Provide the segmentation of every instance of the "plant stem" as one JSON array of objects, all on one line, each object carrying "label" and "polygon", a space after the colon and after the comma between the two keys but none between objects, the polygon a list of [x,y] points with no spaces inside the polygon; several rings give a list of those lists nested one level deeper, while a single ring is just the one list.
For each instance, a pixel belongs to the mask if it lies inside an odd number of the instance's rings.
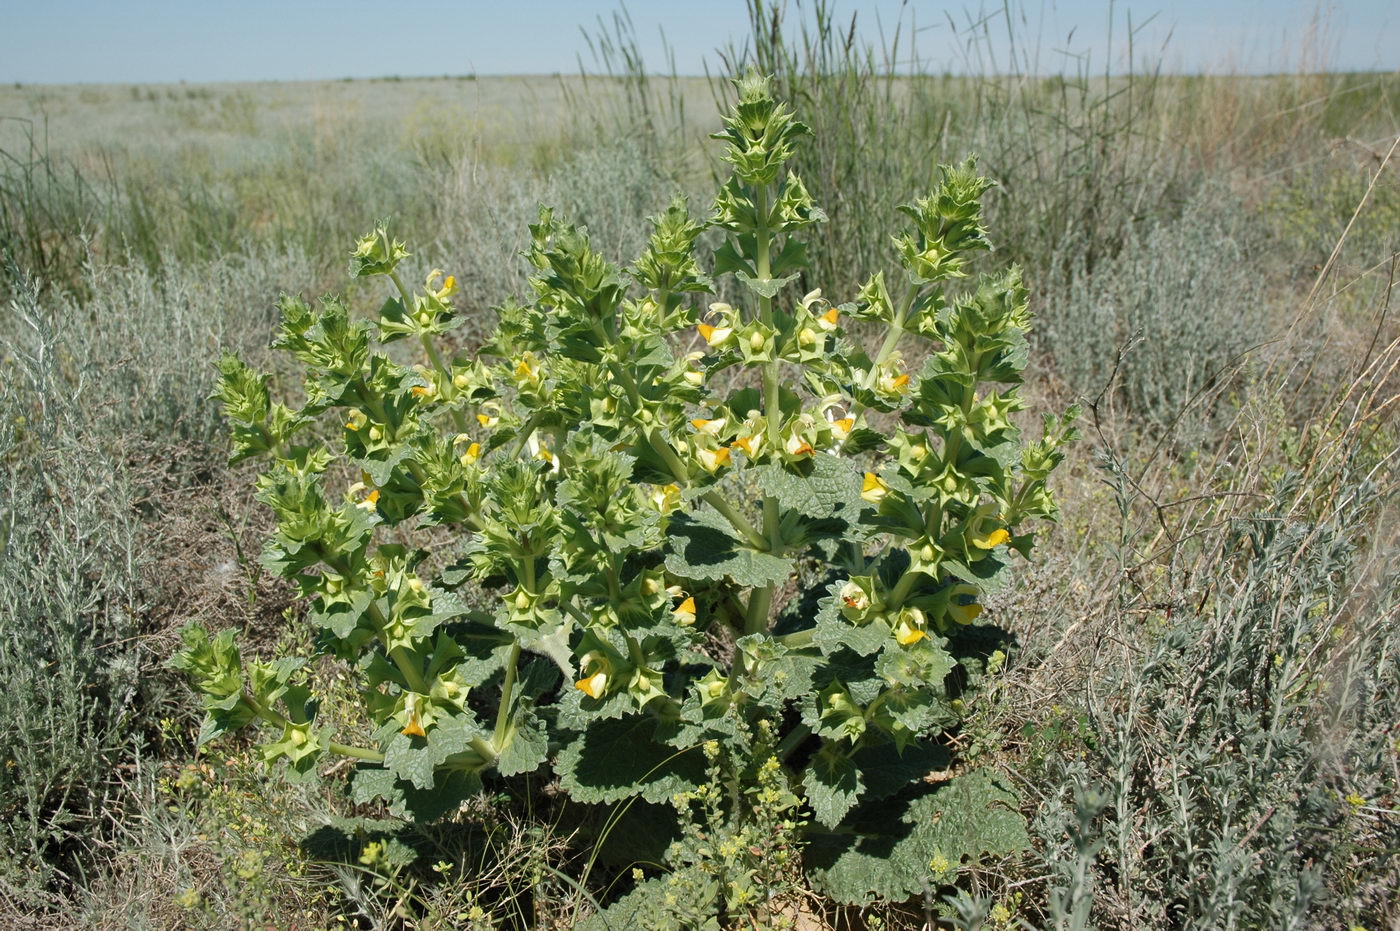
[{"label": "plant stem", "polygon": [[917,577],[924,573],[910,569],[902,575],[891,595],[890,599],[894,607],[901,606],[912,590],[917,581]]},{"label": "plant stem", "polygon": [[783,761],[802,743],[812,734],[810,727],[805,724],[798,724],[792,731],[787,734],[774,750],[775,755],[779,761]]},{"label": "plant stem", "polygon": [[[767,550],[769,541],[746,519],[742,513],[715,491],[711,490],[703,493],[701,498],[712,506],[728,520],[732,526],[757,548]],[[673,476],[678,482],[689,485],[688,470],[669,443],[654,430],[648,430],[644,434],[648,442],[671,470]]]},{"label": "plant stem", "polygon": [[522,427],[509,454],[510,458],[518,458],[526,443],[530,435],[534,433],[536,427],[537,413],[533,413]]},{"label": "plant stem", "polygon": [[[895,314],[885,338],[862,384],[864,390],[869,391],[875,383],[880,368],[895,350],[904,332],[904,326],[909,312],[920,290],[920,285],[911,284],[899,306],[895,310]],[[863,425],[866,406],[858,400],[853,403],[850,416],[857,421],[852,428]]]},{"label": "plant stem", "polygon": [[382,762],[384,758],[383,754],[374,750],[334,742],[330,742],[327,747],[331,752],[341,755],[371,762]]},{"label": "plant stem", "polygon": [[[333,742],[328,742],[327,749],[334,753],[372,762],[382,762],[384,758],[382,753],[371,749],[359,747]],[[289,723],[287,719],[274,709],[269,708],[259,702],[245,689],[243,693],[243,699],[258,717],[276,726],[285,727]]]},{"label": "plant stem", "polygon": [[744,635],[748,635],[761,632],[765,629],[774,594],[774,586],[770,584],[761,588],[754,589],[751,593],[746,612]]},{"label": "plant stem", "polygon": [[[771,358],[764,367],[764,414],[770,455],[776,459],[781,442],[781,411],[777,338],[775,333]],[[754,197],[758,223],[755,233],[756,254],[755,261],[758,280],[767,282],[771,277],[771,235],[768,225],[768,184],[756,188]],[[745,633],[751,634],[764,631],[774,596],[774,584],[751,592],[746,612]],[[765,495],[763,502],[764,525],[763,530],[769,552],[776,556],[782,555],[780,506],[775,496]],[[761,322],[766,328],[773,329],[772,298],[759,296],[759,314]]]},{"label": "plant stem", "polygon": [[714,491],[709,491],[702,495],[702,500],[710,504],[726,518],[736,530],[743,534],[750,543],[760,550],[770,550],[770,541],[754,527],[750,521],[719,494]]},{"label": "plant stem", "polygon": [[511,718],[510,709],[516,682],[518,663],[522,652],[518,641],[513,644],[507,662],[501,697],[491,743],[494,750],[498,752],[504,749]]},{"label": "plant stem", "polygon": [[[504,749],[511,719],[511,708],[521,650],[520,642],[516,640],[513,644],[506,664],[501,696],[492,738],[491,745],[497,754]],[[521,565],[522,588],[533,597],[537,584],[534,560],[534,552],[524,554]]]},{"label": "plant stem", "polygon": [[805,647],[811,644],[814,639],[816,628],[811,627],[774,637],[777,641],[787,647],[795,649]]}]

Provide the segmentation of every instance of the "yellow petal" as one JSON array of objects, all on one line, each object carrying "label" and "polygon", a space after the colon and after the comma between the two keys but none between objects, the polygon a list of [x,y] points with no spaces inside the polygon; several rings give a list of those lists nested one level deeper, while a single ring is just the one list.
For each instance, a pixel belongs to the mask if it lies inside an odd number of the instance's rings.
[{"label": "yellow petal", "polygon": [[410,719],[408,725],[401,730],[401,734],[412,736],[424,737],[425,733],[421,725],[416,709],[410,711]]},{"label": "yellow petal", "polygon": [[901,645],[906,646],[915,643],[927,636],[926,632],[921,629],[910,625],[906,623],[901,622],[896,632],[896,639]]},{"label": "yellow petal", "polygon": [[861,497],[866,501],[872,503],[878,503],[885,498],[889,491],[889,486],[873,472],[865,472]]},{"label": "yellow petal", "polygon": [[583,692],[595,700],[601,698],[605,693],[607,681],[607,676],[603,671],[575,682],[575,688]]},{"label": "yellow petal", "polygon": [[948,607],[948,613],[957,624],[966,625],[972,623],[983,611],[983,605],[974,602],[966,605],[950,603]]},{"label": "yellow petal", "polygon": [[831,326],[835,326],[839,319],[839,312],[834,306],[820,316],[822,322]]},{"label": "yellow petal", "polygon": [[982,535],[974,535],[971,541],[974,546],[983,549],[992,549],[1007,542],[1010,538],[1009,532],[1005,529],[997,529],[988,534]]},{"label": "yellow petal", "polygon": [[786,449],[789,454],[793,456],[798,456],[814,453],[814,448],[799,435],[794,435],[787,440]]},{"label": "yellow petal", "polygon": [[696,607],[694,598],[692,596],[687,598],[673,611],[677,615],[686,615],[692,620],[696,617]]}]

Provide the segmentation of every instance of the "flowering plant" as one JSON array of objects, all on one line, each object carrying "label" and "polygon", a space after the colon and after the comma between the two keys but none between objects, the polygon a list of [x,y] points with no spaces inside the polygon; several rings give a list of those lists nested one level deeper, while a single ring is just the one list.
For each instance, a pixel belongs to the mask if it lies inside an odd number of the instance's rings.
[{"label": "flowering plant", "polygon": [[[1046,483],[1072,433],[1070,415],[1048,419],[1043,438],[1024,444],[1012,419],[1027,351],[1027,294],[1015,269],[958,288],[975,253],[988,249],[980,202],[990,184],[968,164],[943,168],[936,191],[901,208],[911,227],[893,240],[904,275],[893,288],[877,273],[849,303],[834,305],[818,290],[794,296],[806,262],[802,232],[825,217],[788,161],[809,130],[754,75],[740,80],[720,138],[732,172],[703,223],[678,199],[656,218],[646,251],[626,270],[600,256],[585,233],[542,208],[524,256],[534,270],[531,302],[503,304],[494,334],[477,356],[442,352],[441,339],[459,323],[455,280],[434,269],[415,290],[399,274],[410,252],[382,226],[356,243],[351,274],[386,279],[393,291],[373,322],[355,319],[340,300],[283,299],[279,346],[305,366],[305,402],[297,408],[273,401],[267,376],[225,357],[218,392],[232,426],[234,458],[265,457],[257,493],[278,519],[263,563],[298,586],[320,635],[316,648],[349,664],[358,674],[370,744],[351,745],[323,723],[302,660],[245,661],[228,631],[214,638],[193,625],[176,660],[205,698],[205,740],[251,724],[264,728],[263,756],[305,775],[336,753],[360,760],[352,792],[418,818],[441,816],[492,774],[512,776],[552,765],[564,790],[582,802],[684,802],[706,777],[701,745],[742,754],[755,721],[774,732],[772,753],[828,841],[809,858],[833,894],[851,900],[918,891],[929,856],[867,870],[848,825],[889,804],[916,848],[954,857],[1014,846],[1025,838],[1002,786],[984,773],[933,788],[919,778],[950,763],[939,737],[956,727],[985,653],[974,645],[984,594],[1035,541],[1035,523],[1056,514]],[[419,343],[423,365],[399,365],[386,347],[399,340]],[[696,243],[708,226],[724,236],[708,257]],[[960,835],[933,812],[961,804]],[[707,302],[724,277],[742,300]],[[872,355],[853,337],[873,333],[882,341]]]}]

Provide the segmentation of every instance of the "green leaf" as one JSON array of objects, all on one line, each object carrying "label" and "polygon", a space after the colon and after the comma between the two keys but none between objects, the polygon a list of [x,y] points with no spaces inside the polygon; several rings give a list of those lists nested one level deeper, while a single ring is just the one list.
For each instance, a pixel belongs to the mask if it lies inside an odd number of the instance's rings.
[{"label": "green leaf", "polygon": [[425,790],[433,787],[435,770],[445,762],[448,757],[468,750],[471,737],[479,736],[477,728],[460,717],[443,721],[430,729],[425,737],[414,737],[397,732],[398,722],[391,722],[394,734],[385,747],[384,765],[395,775],[410,782],[414,787]]},{"label": "green leaf", "polygon": [[826,742],[810,762],[803,782],[806,798],[817,822],[829,828],[836,827],[860,798],[864,788],[860,772],[851,758],[836,743]]},{"label": "green leaf", "polygon": [[704,507],[689,515],[677,515],[670,524],[666,567],[672,574],[694,580],[721,580],[727,577],[739,585],[754,588],[785,583],[793,569],[791,561],[754,549],[735,537],[726,519],[712,508]]},{"label": "green leaf", "polygon": [[1004,855],[1024,849],[1030,844],[1025,820],[1018,809],[1018,799],[998,775],[985,769],[959,776],[923,793],[862,806],[841,833],[813,832],[803,858],[816,888],[842,903],[862,905],[878,900],[901,902],[921,893],[931,876],[930,860],[939,855],[952,864],[989,855]]},{"label": "green leaf", "polygon": [[576,801],[611,803],[636,795],[657,804],[668,801],[674,794],[696,788],[705,781],[703,757],[697,748],[675,750],[656,739],[656,722],[648,716],[599,721],[591,725],[562,749],[555,764],[563,787]]},{"label": "green leaf", "polygon": [[840,516],[853,524],[864,506],[861,496],[861,475],[848,460],[826,453],[817,453],[798,473],[778,463],[770,463],[756,469],[760,487],[766,495],[775,496],[782,507],[815,518]]},{"label": "green leaf", "polygon": [[859,771],[866,789],[865,799],[872,802],[888,798],[897,794],[932,773],[946,770],[953,760],[947,749],[941,745],[925,742],[909,744],[901,753],[893,743],[869,744],[861,747],[850,756]]},{"label": "green leaf", "polygon": [[828,586],[828,595],[819,601],[813,643],[825,654],[833,654],[845,649],[862,656],[871,656],[893,641],[893,634],[889,626],[877,619],[871,619],[861,625],[852,624],[840,611],[840,591],[846,579],[837,579]]},{"label": "green leaf", "polygon": [[779,278],[762,278],[754,277],[741,270],[735,270],[734,277],[745,285],[761,298],[774,298],[782,288],[798,278],[798,273]]},{"label": "green leaf", "polygon": [[479,774],[460,771],[445,773],[432,788],[424,790],[398,780],[390,770],[376,767],[366,767],[358,769],[351,781],[351,799],[357,804],[368,804],[378,800],[386,801],[390,813],[422,823],[435,821],[457,810],[463,802],[480,792],[483,786]]},{"label": "green leaf", "polygon": [[512,735],[498,758],[497,768],[502,776],[510,776],[534,771],[545,762],[548,754],[548,739],[543,724],[533,712],[527,709],[521,711],[516,718]]}]

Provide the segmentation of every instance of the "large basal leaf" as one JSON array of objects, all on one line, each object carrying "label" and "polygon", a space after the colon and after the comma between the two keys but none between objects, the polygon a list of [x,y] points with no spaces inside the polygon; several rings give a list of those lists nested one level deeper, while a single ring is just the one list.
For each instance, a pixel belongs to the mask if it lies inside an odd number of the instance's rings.
[{"label": "large basal leaf", "polygon": [[1029,844],[1025,820],[1017,808],[1017,797],[994,772],[979,770],[955,778],[927,791],[861,807],[840,833],[812,832],[803,858],[815,888],[846,904],[866,904],[878,900],[902,902],[922,893],[932,874],[930,862],[938,856],[953,864],[990,855],[1003,855],[1023,849]]},{"label": "large basal leaf", "polygon": [[675,793],[693,790],[705,781],[704,761],[699,748],[676,749],[657,740],[655,720],[646,715],[594,722],[562,749],[555,764],[563,787],[576,801],[610,803],[636,795],[654,803],[666,803]]},{"label": "large basal leaf", "polygon": [[910,744],[901,751],[892,743],[864,745],[850,756],[859,771],[865,787],[864,799],[869,803],[894,796],[931,773],[946,770],[951,764],[951,755],[945,747],[931,743]]},{"label": "large basal leaf", "polygon": [[744,587],[760,587],[784,584],[792,571],[792,564],[789,560],[756,550],[737,539],[726,519],[713,509],[707,507],[698,510],[694,515],[679,515],[671,522],[666,568],[675,575],[694,580],[721,580],[727,577]]},{"label": "large basal leaf", "polygon": [[480,792],[482,784],[478,774],[459,771],[444,774],[431,789],[419,789],[398,779],[389,770],[376,767],[364,767],[357,771],[351,781],[351,799],[358,804],[367,804],[377,801],[385,801],[391,814],[422,823],[435,821],[457,810],[463,802]]}]

